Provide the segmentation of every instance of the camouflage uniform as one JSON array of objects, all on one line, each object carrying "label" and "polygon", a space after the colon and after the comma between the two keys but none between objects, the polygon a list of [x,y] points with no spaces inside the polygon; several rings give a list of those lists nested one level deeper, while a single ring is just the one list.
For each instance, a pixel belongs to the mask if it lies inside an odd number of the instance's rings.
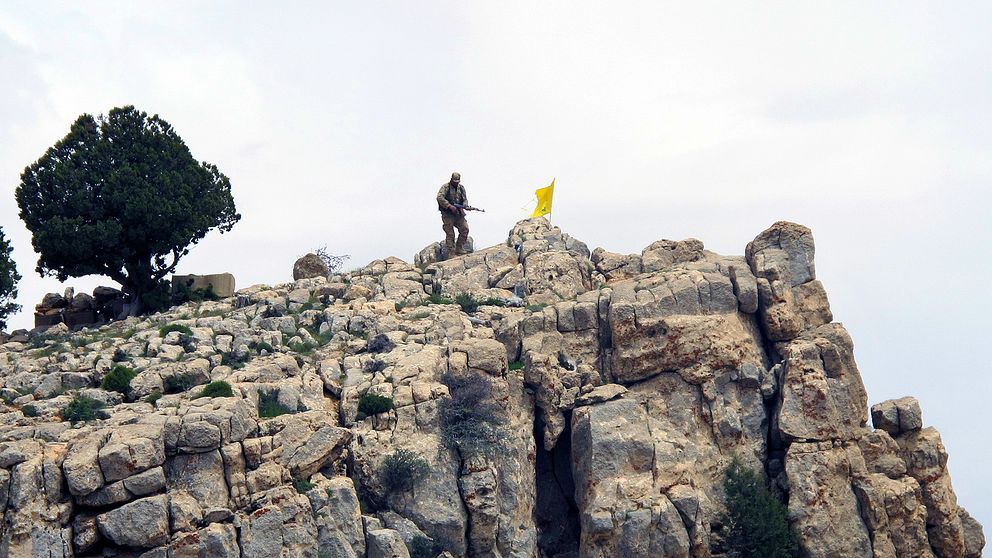
[{"label": "camouflage uniform", "polygon": [[[445,233],[445,245],[448,257],[455,255],[461,255],[469,233],[469,228],[465,216],[459,213],[452,213],[449,209],[452,204],[467,205],[467,197],[464,186],[457,182],[449,181],[441,186],[437,196],[438,207],[442,218],[442,227]],[[454,232],[455,227],[458,231],[458,237],[456,242]]]}]

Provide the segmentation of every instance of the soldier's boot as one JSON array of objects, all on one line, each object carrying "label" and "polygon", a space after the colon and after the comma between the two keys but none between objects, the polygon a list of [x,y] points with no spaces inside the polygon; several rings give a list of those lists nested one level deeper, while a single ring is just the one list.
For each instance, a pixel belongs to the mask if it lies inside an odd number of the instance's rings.
[{"label": "soldier's boot", "polygon": [[454,256],[461,256],[465,254],[464,247],[466,241],[464,236],[460,235],[459,236],[456,243],[454,249]]}]

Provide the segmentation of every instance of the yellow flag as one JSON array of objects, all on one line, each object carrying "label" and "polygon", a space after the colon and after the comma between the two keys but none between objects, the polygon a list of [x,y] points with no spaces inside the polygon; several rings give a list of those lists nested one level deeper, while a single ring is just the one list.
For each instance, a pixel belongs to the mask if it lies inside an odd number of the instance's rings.
[{"label": "yellow flag", "polygon": [[537,189],[535,193],[537,197],[537,205],[530,217],[540,217],[551,213],[552,209],[553,194],[554,192],[555,180],[553,179],[552,183],[548,186],[543,188]]}]

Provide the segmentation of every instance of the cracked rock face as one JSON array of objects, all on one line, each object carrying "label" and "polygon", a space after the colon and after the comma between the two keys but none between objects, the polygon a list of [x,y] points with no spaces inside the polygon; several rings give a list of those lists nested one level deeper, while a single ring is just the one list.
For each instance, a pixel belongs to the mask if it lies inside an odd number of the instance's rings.
[{"label": "cracked rock face", "polygon": [[[231,299],[193,304],[67,336],[63,331],[0,344],[0,556],[255,557],[694,557],[723,556],[724,470],[734,457],[763,474],[787,506],[805,557],[980,557],[985,543],[982,527],[957,504],[940,435],[925,424],[919,403],[910,397],[873,404],[869,428],[868,401],[849,334],[833,320],[825,289],[816,278],[812,231],[800,225],[780,221],[758,235],[739,256],[714,254],[698,240],[658,240],[637,254],[619,254],[588,246],[539,218],[516,223],[505,243],[442,261],[430,245],[410,264],[392,256],[332,277],[314,262],[297,262],[293,284],[249,286]],[[125,394],[100,389],[102,379],[119,362],[138,372]],[[70,416],[83,395],[104,408],[85,416]],[[191,334],[159,332],[166,322],[188,327]],[[453,406],[475,396],[475,407]]]}]

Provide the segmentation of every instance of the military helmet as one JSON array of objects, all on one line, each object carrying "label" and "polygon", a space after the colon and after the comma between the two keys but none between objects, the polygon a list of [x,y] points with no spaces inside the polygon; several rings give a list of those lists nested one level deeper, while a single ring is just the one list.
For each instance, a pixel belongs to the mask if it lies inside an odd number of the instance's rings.
[{"label": "military helmet", "polygon": [[451,173],[451,177],[450,181],[455,183],[459,183],[460,181],[460,173],[456,172]]}]

